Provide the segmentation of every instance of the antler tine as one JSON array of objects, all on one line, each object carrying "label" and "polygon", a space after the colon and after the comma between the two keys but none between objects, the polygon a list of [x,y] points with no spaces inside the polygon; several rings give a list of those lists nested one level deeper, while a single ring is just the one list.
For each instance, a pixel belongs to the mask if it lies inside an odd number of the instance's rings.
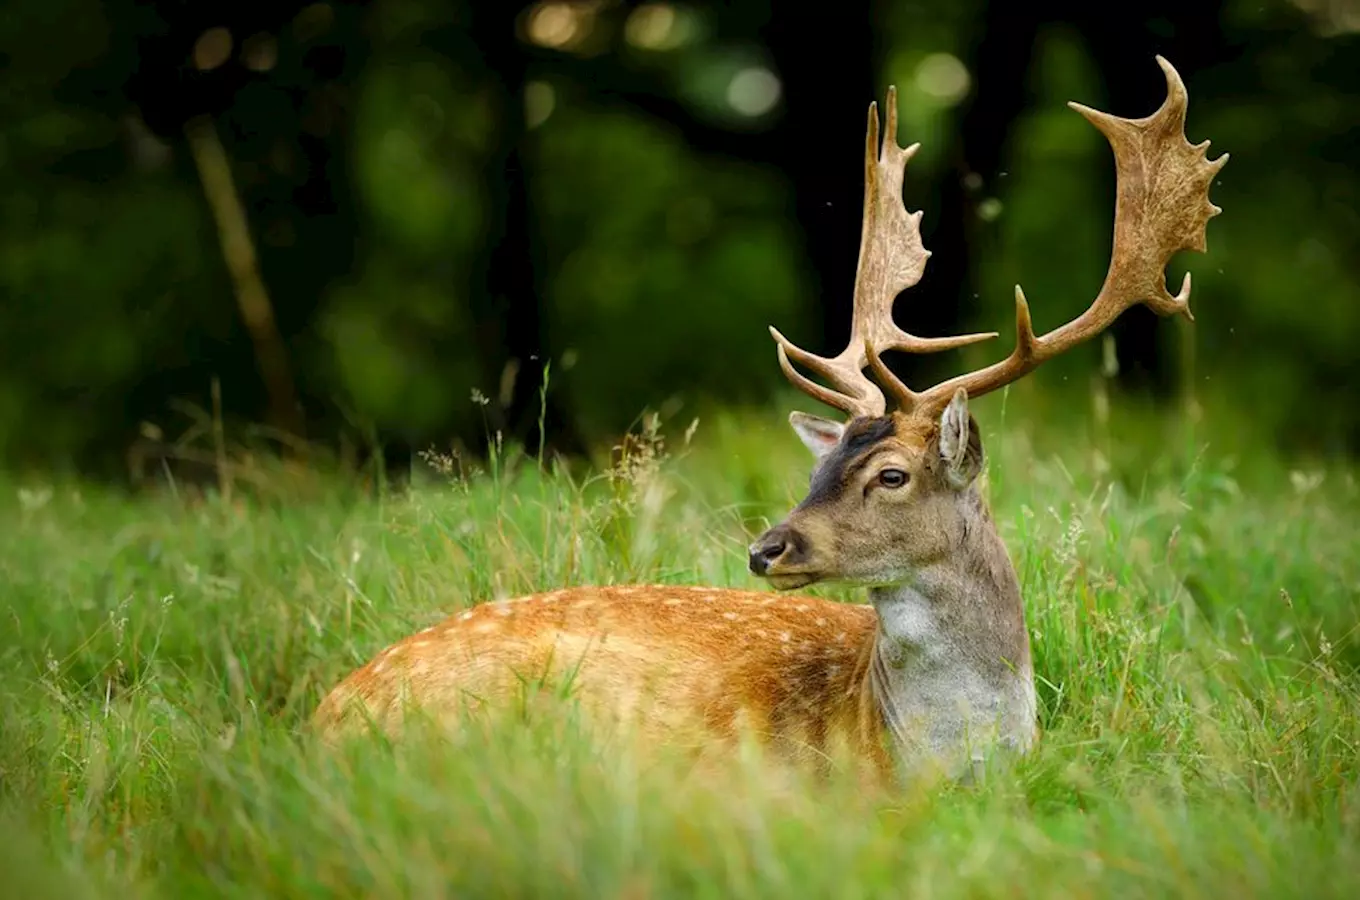
[{"label": "antler tine", "polygon": [[[817,400],[852,415],[879,416],[886,410],[886,400],[878,387],[863,377],[862,373],[845,360],[846,352],[830,359],[817,356],[796,346],[771,325],[769,331],[777,343],[777,353],[781,369],[791,383]],[[790,357],[835,384],[839,390],[828,389],[799,373],[790,362]]]},{"label": "antler tine", "polygon": [[1074,103],[1068,103],[1106,136],[1115,157],[1117,191],[1111,260],[1104,283],[1090,307],[1076,319],[1040,337],[1034,335],[1028,304],[1020,287],[1016,285],[1016,347],[1007,358],[984,369],[950,379],[919,394],[904,394],[905,403],[922,414],[935,414],[961,387],[971,396],[979,396],[1014,382],[1046,361],[1104,331],[1127,309],[1142,302],[1160,316],[1180,313],[1193,320],[1189,305],[1191,278],[1187,272],[1178,295],[1169,294],[1164,270],[1173,255],[1183,249],[1204,252],[1207,221],[1222,211],[1207,199],[1212,179],[1228,161],[1228,153],[1214,160],[1207,159],[1208,140],[1192,146],[1183,132],[1189,98],[1184,83],[1167,59],[1156,57],[1167,81],[1167,98],[1156,112],[1141,119],[1124,119]]},{"label": "antler tine", "polygon": [[[781,369],[794,385],[816,399],[855,416],[877,416],[885,413],[887,402],[882,390],[863,373],[867,363],[898,401],[914,395],[885,367],[877,353],[891,349],[916,353],[940,352],[996,337],[994,332],[925,339],[905,332],[892,321],[892,303],[901,292],[920,282],[929,254],[921,242],[919,225],[922,214],[907,212],[901,195],[906,165],[920,145],[898,147],[896,87],[889,87],[887,96],[886,131],[880,144],[877,102],[869,105],[865,144],[865,192],[861,243],[854,294],[850,341],[834,358],[819,357],[798,347],[772,327],[770,331],[777,344]],[[794,361],[833,384],[834,390],[817,384],[793,368]]]}]

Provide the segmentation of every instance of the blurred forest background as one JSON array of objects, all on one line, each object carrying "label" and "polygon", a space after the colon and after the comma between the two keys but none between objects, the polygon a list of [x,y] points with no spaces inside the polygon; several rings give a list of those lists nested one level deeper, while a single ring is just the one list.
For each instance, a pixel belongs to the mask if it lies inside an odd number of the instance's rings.
[{"label": "blurred forest background", "polygon": [[[1233,156],[1210,195],[1226,212],[1208,225],[1209,255],[1183,254],[1169,273],[1194,272],[1196,325],[1170,324],[1136,308],[1117,327],[1118,382],[1132,397],[1170,399],[1187,384],[1226,395],[1283,445],[1330,454],[1360,450],[1360,3],[1344,0],[1231,0],[1103,5],[992,0],[844,0],[840,3],[404,0],[370,2],[5,0],[0,46],[0,463],[125,477],[132,448],[190,433],[215,408],[231,423],[259,423],[265,440],[383,449],[395,461],[431,444],[479,449],[494,430],[532,446],[540,440],[567,453],[616,437],[645,408],[687,417],[707,403],[768,403],[783,386],[767,324],[814,351],[843,347],[859,236],[865,106],[895,82],[901,97],[900,142],[924,145],[907,173],[907,207],[924,210],[924,243],[934,252],[924,281],[898,304],[898,320],[917,334],[995,328],[999,341],[939,357],[893,360],[905,375],[921,380],[1001,357],[1013,341],[1011,285],[1024,284],[1041,330],[1075,316],[1096,292],[1107,264],[1113,202],[1112,158],[1101,136],[1063,103],[1071,98],[1126,117],[1150,114],[1166,90],[1153,54],[1167,55],[1191,90],[1187,134]],[[1022,389],[1062,391],[1102,367],[1102,347],[1089,346],[1047,366]]]}]

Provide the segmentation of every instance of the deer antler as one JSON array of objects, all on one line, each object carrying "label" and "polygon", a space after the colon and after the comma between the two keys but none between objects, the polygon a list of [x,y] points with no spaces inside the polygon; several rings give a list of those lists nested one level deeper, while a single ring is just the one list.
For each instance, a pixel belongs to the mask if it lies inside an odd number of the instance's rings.
[{"label": "deer antler", "polygon": [[[882,390],[862,372],[868,362],[881,379],[887,371],[877,352],[888,349],[919,353],[935,352],[959,347],[997,336],[995,332],[939,338],[922,338],[904,332],[892,320],[892,304],[899,293],[919,282],[930,254],[922,244],[919,227],[922,212],[908,213],[901,197],[905,167],[920,145],[903,148],[897,145],[897,110],[895,86],[888,88],[886,133],[880,151],[877,103],[869,106],[865,153],[865,193],[861,245],[854,291],[851,335],[847,347],[834,358],[819,357],[796,346],[771,326],[770,331],[777,343],[780,368],[795,386],[822,402],[858,417],[883,415],[887,404]],[[790,358],[831,382],[835,390],[823,387],[795,370]]]},{"label": "deer antler", "polygon": [[[1208,200],[1209,183],[1230,157],[1207,160],[1208,140],[1192,146],[1183,134],[1189,95],[1179,75],[1166,58],[1155,57],[1166,78],[1168,97],[1156,112],[1142,119],[1124,119],[1075,103],[1068,103],[1106,136],[1115,155],[1117,188],[1112,256],[1103,286],[1089,308],[1078,318],[1040,337],[1033,332],[1028,304],[1020,287],[1016,287],[1017,343],[1007,359],[916,393],[894,376],[877,355],[876,348],[928,352],[958,347],[992,337],[994,333],[942,338],[920,338],[904,333],[891,322],[891,303],[898,292],[919,282],[928,253],[921,244],[918,225],[921,213],[907,214],[899,196],[904,166],[919,145],[904,149],[896,146],[895,90],[889,89],[888,133],[881,159],[875,159],[878,115],[871,104],[866,159],[865,213],[850,346],[834,359],[819,358],[792,345],[776,330],[781,368],[794,384],[817,399],[855,415],[882,415],[886,406],[883,392],[862,374],[866,361],[903,411],[926,416],[936,415],[961,388],[974,398],[1010,384],[1052,358],[1106,330],[1126,309],[1141,303],[1163,317],[1177,312],[1193,320],[1189,305],[1191,277],[1186,273],[1180,292],[1172,297],[1165,283],[1165,267],[1173,255],[1184,248],[1204,252],[1207,221],[1222,211]],[[828,390],[794,371],[789,356],[833,382],[841,392]]]},{"label": "deer antler", "polygon": [[1115,156],[1117,187],[1112,256],[1105,280],[1092,305],[1078,318],[1040,337],[1034,335],[1028,304],[1020,286],[1016,286],[1017,345],[1010,356],[986,368],[955,377],[918,394],[894,379],[893,393],[904,409],[930,416],[940,411],[960,387],[974,398],[1010,384],[1052,358],[1104,331],[1127,309],[1142,302],[1160,316],[1178,313],[1193,321],[1189,305],[1191,278],[1187,271],[1178,295],[1172,296],[1167,289],[1164,269],[1173,255],[1184,248],[1204,253],[1207,221],[1222,211],[1207,199],[1211,180],[1230,158],[1226,153],[1211,161],[1207,159],[1208,140],[1192,146],[1183,134],[1189,95],[1179,75],[1165,57],[1155,57],[1167,81],[1167,98],[1156,112],[1142,119],[1124,119],[1075,103],[1068,103],[1106,136]]}]

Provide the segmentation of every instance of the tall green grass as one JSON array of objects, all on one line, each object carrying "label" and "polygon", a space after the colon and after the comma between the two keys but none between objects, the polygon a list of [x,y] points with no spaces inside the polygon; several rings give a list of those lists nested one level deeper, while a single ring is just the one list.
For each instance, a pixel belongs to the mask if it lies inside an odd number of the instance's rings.
[{"label": "tall green grass", "polygon": [[[283,472],[271,492],[237,490],[231,499],[182,486],[134,499],[72,482],[0,481],[0,867],[13,896],[550,897],[1360,896],[1360,789],[1357,614],[1360,610],[1360,490],[1349,468],[1284,460],[1239,438],[1251,429],[1119,411],[1066,426],[1072,412],[1031,402],[1023,416],[1002,397],[975,404],[984,429],[992,504],[1024,586],[1041,699],[1043,742],[1032,756],[976,786],[875,794],[835,777],[791,784],[768,777],[757,753],[698,778],[660,752],[642,757],[581,733],[569,708],[475,736],[323,750],[303,727],[324,690],[384,645],[471,603],[572,584],[640,581],[755,586],[743,568],[745,542],[798,499],[810,462],[779,415],[719,417],[631,443],[622,460],[573,473],[507,451],[482,473],[430,472],[409,492],[367,500],[349,488],[295,490]],[[855,599],[853,589],[819,588],[825,595]]]}]

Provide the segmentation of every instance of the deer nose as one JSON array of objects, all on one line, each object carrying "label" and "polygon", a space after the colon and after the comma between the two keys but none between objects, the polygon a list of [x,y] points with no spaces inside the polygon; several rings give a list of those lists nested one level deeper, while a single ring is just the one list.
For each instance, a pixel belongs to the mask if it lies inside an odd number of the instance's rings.
[{"label": "deer nose", "polygon": [[784,555],[789,546],[789,540],[784,530],[777,528],[766,533],[749,547],[749,569],[753,574],[761,576],[766,574],[771,564]]}]

